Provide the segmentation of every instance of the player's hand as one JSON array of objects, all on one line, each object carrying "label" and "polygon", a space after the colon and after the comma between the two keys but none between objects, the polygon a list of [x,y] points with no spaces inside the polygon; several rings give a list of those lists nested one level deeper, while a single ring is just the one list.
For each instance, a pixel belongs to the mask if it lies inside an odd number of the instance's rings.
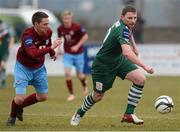
[{"label": "player's hand", "polygon": [[144,66],[143,69],[147,72],[151,74],[155,73],[154,72],[154,69],[150,66]]},{"label": "player's hand", "polygon": [[54,61],[55,61],[57,57],[55,55],[50,58]]},{"label": "player's hand", "polygon": [[61,45],[64,41],[64,39],[62,38],[57,38],[57,40],[56,38],[51,46],[52,49],[54,49]]},{"label": "player's hand", "polygon": [[79,46],[76,45],[71,47],[71,51],[74,52],[78,51],[79,47]]}]

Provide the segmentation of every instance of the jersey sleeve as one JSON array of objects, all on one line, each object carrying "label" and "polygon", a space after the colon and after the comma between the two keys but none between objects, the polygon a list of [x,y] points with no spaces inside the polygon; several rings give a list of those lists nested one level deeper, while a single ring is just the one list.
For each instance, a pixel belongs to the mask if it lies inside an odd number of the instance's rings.
[{"label": "jersey sleeve", "polygon": [[131,35],[130,30],[126,27],[124,28],[123,28],[121,32],[119,31],[117,39],[118,41],[121,45],[125,44],[129,44],[130,46],[130,39]]},{"label": "jersey sleeve", "polygon": [[35,48],[37,47],[35,46],[33,40],[33,36],[29,35],[25,35],[27,36],[23,36],[22,42],[25,48],[25,50],[29,56],[33,59],[35,59],[35,58],[43,56],[47,53],[51,52],[52,48],[51,50],[51,47],[47,47],[42,49]]},{"label": "jersey sleeve", "polygon": [[78,31],[81,36],[85,35],[87,33],[85,28],[79,25],[78,29],[79,27],[79,30]]},{"label": "jersey sleeve", "polygon": [[33,46],[33,37],[29,35],[25,36],[24,35],[22,42],[23,40],[23,43],[26,49],[27,48],[31,46]]}]

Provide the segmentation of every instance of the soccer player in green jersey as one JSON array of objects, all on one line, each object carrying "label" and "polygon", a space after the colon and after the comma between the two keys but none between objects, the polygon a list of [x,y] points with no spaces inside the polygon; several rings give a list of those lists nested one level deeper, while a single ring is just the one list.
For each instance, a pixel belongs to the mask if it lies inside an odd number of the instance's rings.
[{"label": "soccer player in green jersey", "polygon": [[1,84],[1,88],[5,88],[6,82],[6,65],[7,59],[8,61],[10,46],[11,48],[14,42],[14,37],[10,34],[9,30],[5,27],[5,23],[1,20],[0,21],[0,76]]},{"label": "soccer player in green jersey", "polygon": [[97,54],[92,66],[92,75],[93,85],[94,89],[92,93],[86,96],[81,107],[76,111],[71,120],[71,125],[76,126],[79,124],[80,120],[89,109],[96,103],[100,101],[103,97],[106,91],[111,88],[116,76],[120,77],[122,80],[127,79],[133,83],[129,90],[127,107],[124,115],[121,122],[127,122],[137,124],[143,124],[144,122],[143,120],[138,118],[134,113],[134,111],[139,102],[141,98],[144,85],[146,78],[140,69],[136,65],[143,68],[146,72],[151,74],[155,71],[152,67],[145,64],[138,58],[138,51],[131,31],[132,31],[137,19],[137,12],[135,8],[131,6],[127,6],[123,8],[120,20],[114,23],[109,29],[103,41],[103,45]]}]

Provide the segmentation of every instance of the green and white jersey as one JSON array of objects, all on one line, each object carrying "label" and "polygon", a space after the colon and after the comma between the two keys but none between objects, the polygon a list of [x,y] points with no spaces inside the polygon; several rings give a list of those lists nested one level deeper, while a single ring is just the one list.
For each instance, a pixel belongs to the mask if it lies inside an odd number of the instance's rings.
[{"label": "green and white jersey", "polygon": [[124,23],[122,20],[118,20],[120,21],[115,22],[108,30],[106,35],[103,41],[103,44],[101,48],[97,54],[96,57],[96,59],[104,63],[105,64],[115,64],[120,63],[123,58],[124,60],[124,56],[122,54],[122,50],[121,45],[126,44],[127,44],[131,45],[130,38],[131,33],[129,29]]}]

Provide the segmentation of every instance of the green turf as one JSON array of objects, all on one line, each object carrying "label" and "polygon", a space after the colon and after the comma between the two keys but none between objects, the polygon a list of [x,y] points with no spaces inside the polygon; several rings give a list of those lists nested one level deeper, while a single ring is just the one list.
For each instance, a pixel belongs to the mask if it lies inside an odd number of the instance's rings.
[{"label": "green turf", "polygon": [[[112,89],[109,90],[102,101],[97,104],[86,114],[77,127],[70,126],[70,119],[73,114],[77,108],[81,105],[83,99],[81,86],[76,78],[73,79],[74,83],[76,96],[76,100],[72,102],[66,102],[67,92],[65,82],[63,77],[49,77],[49,97],[48,101],[34,105],[25,109],[24,116],[24,121],[22,122],[17,121],[15,126],[10,128],[6,126],[6,122],[8,115],[10,111],[10,104],[12,99],[14,95],[14,89],[12,88],[13,78],[9,76],[7,88],[3,90],[0,88],[0,130],[2,131],[9,130],[7,131],[24,130],[22,131],[30,130],[53,131],[51,130],[68,131],[104,131],[102,130],[111,131],[146,131],[150,130],[163,131],[173,131],[180,130],[180,77],[149,77],[147,80],[144,91],[143,97],[136,110],[136,114],[146,122],[142,125],[136,125],[124,123],[120,122],[126,107],[127,97],[128,90],[131,85],[128,81],[123,81],[117,78]],[[175,105],[173,110],[171,113],[162,115],[162,114],[157,113],[154,107],[154,102],[156,98],[161,95],[168,95],[173,98]],[[92,86],[91,79],[92,78],[88,77],[88,84],[91,89]],[[32,93],[33,89],[32,87],[28,88],[28,93]]]}]

